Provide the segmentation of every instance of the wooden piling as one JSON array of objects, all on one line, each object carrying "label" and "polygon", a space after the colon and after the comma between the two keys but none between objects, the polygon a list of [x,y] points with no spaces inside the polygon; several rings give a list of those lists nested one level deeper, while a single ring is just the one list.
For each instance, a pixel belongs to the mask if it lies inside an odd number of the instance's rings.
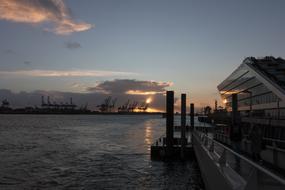
[{"label": "wooden piling", "polygon": [[171,152],[173,145],[174,131],[173,133],[174,117],[174,91],[167,91],[166,96],[166,142],[167,150],[168,154],[171,154]]},{"label": "wooden piling", "polygon": [[186,94],[181,94],[181,158],[184,159],[185,157],[185,147],[187,142],[186,141]]}]

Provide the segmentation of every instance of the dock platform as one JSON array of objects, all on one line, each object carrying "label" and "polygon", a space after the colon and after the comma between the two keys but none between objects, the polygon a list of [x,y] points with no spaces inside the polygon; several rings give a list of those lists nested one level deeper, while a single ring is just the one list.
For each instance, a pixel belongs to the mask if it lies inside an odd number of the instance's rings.
[{"label": "dock platform", "polygon": [[194,150],[192,144],[192,136],[191,132],[186,132],[186,136],[184,145],[182,148],[182,141],[180,135],[180,134],[178,131],[174,132],[173,145],[172,147],[167,147],[166,144],[166,137],[165,135],[156,140],[156,142],[151,145],[151,159],[154,160],[172,160],[185,159],[192,158],[194,155]]}]

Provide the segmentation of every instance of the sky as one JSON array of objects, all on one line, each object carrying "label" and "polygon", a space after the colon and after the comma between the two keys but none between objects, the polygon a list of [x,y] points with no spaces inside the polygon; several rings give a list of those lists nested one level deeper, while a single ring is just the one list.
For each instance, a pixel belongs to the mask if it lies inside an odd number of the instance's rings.
[{"label": "sky", "polygon": [[56,100],[59,96],[63,102],[68,96],[77,96],[76,101],[83,105],[85,101],[92,105],[98,104],[108,95],[121,97],[121,103],[128,98],[138,100],[145,99],[151,96],[154,100],[152,104],[153,108],[163,109],[165,97],[162,93],[166,90],[174,90],[179,104],[179,97],[181,93],[187,93],[189,102],[193,102],[198,106],[213,105],[215,99],[220,99],[217,87],[225,78],[239,66],[244,58],[248,56],[258,57],[271,55],[285,58],[285,23],[285,0],[142,0],[10,0],[0,0],[0,99],[11,97],[13,105],[39,104],[40,98],[35,98],[41,94],[50,95]]}]

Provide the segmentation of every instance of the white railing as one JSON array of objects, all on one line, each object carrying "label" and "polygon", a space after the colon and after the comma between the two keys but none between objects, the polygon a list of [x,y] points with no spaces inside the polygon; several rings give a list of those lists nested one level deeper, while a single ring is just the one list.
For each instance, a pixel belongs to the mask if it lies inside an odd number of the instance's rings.
[{"label": "white railing", "polygon": [[268,169],[265,168],[259,164],[254,162],[247,158],[230,148],[222,144],[205,134],[195,130],[193,133],[193,140],[199,143],[203,147],[205,151],[207,151],[215,163],[220,167],[227,166],[231,168],[237,176],[241,177],[245,181],[245,185],[243,185],[241,189],[262,189],[260,190],[267,189],[285,189],[285,180],[281,177],[275,174]]}]

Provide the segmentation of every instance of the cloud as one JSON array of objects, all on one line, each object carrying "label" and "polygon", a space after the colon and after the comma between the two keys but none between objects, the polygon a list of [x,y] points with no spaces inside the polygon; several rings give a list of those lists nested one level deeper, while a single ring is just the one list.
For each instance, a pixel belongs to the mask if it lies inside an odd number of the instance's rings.
[{"label": "cloud", "polygon": [[71,87],[75,88],[79,88],[82,87],[82,84],[74,82],[74,83],[71,84]]},{"label": "cloud", "polygon": [[87,91],[95,92],[99,92],[109,94],[120,94],[139,95],[148,95],[161,94],[165,92],[167,87],[169,87],[173,84],[170,82],[166,82],[146,81],[142,81],[131,79],[118,79],[110,81],[105,81],[97,84],[95,87],[91,87],[87,88]]},{"label": "cloud", "polygon": [[2,52],[5,54],[10,54],[15,55],[16,53],[14,50],[10,49],[6,49]]},{"label": "cloud", "polygon": [[44,30],[52,32],[56,34],[63,35],[72,34],[70,33],[85,31],[91,29],[94,25],[81,21],[77,21],[72,18],[69,10],[66,6],[63,0],[1,0],[0,7],[0,19],[20,23],[25,23],[29,24],[38,25],[47,23],[51,26],[45,25]]},{"label": "cloud", "polygon": [[24,61],[25,66],[26,65],[30,65],[31,63],[31,61]]},{"label": "cloud", "polygon": [[41,77],[102,77],[121,76],[127,76],[136,75],[136,73],[126,72],[109,71],[95,70],[17,70],[13,71],[0,71],[0,75],[2,76],[15,77]]},{"label": "cloud", "polygon": [[71,49],[72,50],[76,49],[81,48],[81,44],[77,42],[67,42],[64,44],[67,49]]},{"label": "cloud", "polygon": [[165,93],[164,92],[150,91],[135,90],[129,90],[125,93],[127,94],[134,95],[153,95],[161,93]]}]

